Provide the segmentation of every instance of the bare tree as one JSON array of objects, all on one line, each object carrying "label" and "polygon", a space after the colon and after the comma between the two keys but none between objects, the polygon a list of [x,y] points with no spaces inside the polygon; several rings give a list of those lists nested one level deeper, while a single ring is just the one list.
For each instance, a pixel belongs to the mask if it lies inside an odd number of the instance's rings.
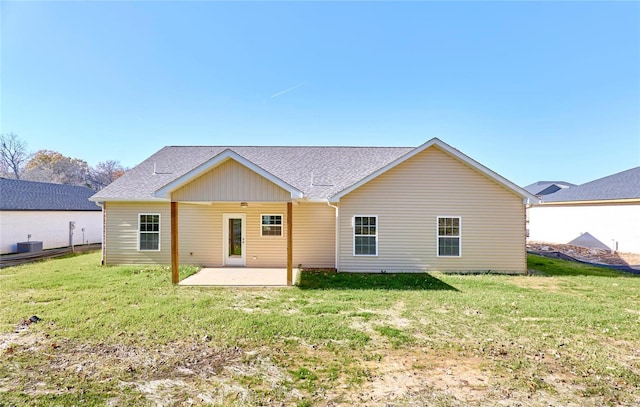
[{"label": "bare tree", "polygon": [[105,187],[117,179],[125,173],[126,169],[117,161],[111,160],[106,160],[108,161],[99,162],[95,167],[90,169],[89,174],[89,182],[94,190],[99,190]]},{"label": "bare tree", "polygon": [[11,171],[16,179],[20,179],[24,169],[24,163],[28,160],[30,155],[27,151],[27,143],[19,138],[16,134],[12,133],[0,134],[0,172],[4,175],[10,176]]}]

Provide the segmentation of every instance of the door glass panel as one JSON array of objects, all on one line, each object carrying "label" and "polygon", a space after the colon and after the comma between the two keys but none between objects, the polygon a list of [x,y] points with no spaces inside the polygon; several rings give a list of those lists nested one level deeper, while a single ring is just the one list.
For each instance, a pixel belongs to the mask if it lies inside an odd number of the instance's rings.
[{"label": "door glass panel", "polygon": [[229,218],[229,251],[228,256],[242,256],[242,219],[236,218]]}]

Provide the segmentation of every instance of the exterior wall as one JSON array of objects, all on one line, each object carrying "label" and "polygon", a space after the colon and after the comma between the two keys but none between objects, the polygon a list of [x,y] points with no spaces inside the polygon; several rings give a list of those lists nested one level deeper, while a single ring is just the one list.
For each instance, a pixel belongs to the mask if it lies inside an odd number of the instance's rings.
[{"label": "exterior wall", "polygon": [[285,202],[291,200],[291,194],[260,175],[233,160],[230,159],[172,193],[172,199],[176,201],[190,201],[209,202],[213,201],[250,202]]},{"label": "exterior wall", "polygon": [[[102,211],[0,211],[0,249],[2,254],[17,252],[17,243],[27,241],[28,235],[31,234],[31,241],[43,241],[43,249],[57,248],[69,246],[69,221],[76,221],[72,244],[79,245],[89,243],[100,243],[102,236]],[[84,227],[84,235],[82,231]]]},{"label": "exterior wall", "polygon": [[[178,208],[179,260],[181,264],[189,264],[213,267],[223,267],[223,213],[244,213],[246,221],[245,250],[247,267],[286,267],[286,235],[287,231],[286,218],[286,203],[251,203],[244,209],[238,202],[205,204],[179,203]],[[120,203],[108,202],[106,206],[106,231],[105,258],[107,264],[170,264],[170,203]],[[311,203],[302,203],[293,207],[293,250],[294,267],[301,263],[305,267],[335,267],[335,210],[325,204]],[[138,251],[138,217],[139,213],[161,213],[161,231],[160,252]],[[283,236],[261,236],[261,218],[263,214],[283,215]]]},{"label": "exterior wall", "polygon": [[[525,212],[521,197],[460,161],[437,148],[432,147],[411,158],[343,197],[340,202],[340,219],[339,270],[353,272],[396,272],[451,271],[468,272],[481,271],[526,273],[525,226]],[[378,256],[353,256],[353,229],[352,224],[354,215],[378,215]],[[461,257],[437,257],[437,216],[461,217]]]},{"label": "exterior wall", "polygon": [[335,268],[335,236],[336,216],[335,209],[329,206],[325,203],[307,203],[303,202],[293,206],[293,267],[297,267],[300,265],[304,268]]},{"label": "exterior wall", "polygon": [[618,251],[634,253],[640,253],[640,202],[635,204],[587,205],[553,205],[547,204],[534,206],[528,209],[529,221],[529,240],[561,244],[566,244],[579,236],[583,233],[587,232],[614,250],[618,243]]},{"label": "exterior wall", "polygon": [[[180,264],[190,264],[213,267],[223,266],[223,232],[222,225],[224,213],[244,213],[246,221],[245,251],[247,267],[286,267],[286,203],[250,203],[247,208],[242,208],[239,203],[227,203],[201,204],[179,203],[178,212],[179,260]],[[170,264],[170,254],[170,203],[128,203],[108,202],[106,206],[106,228],[105,259],[107,264]],[[138,251],[138,217],[139,213],[160,213],[160,251]],[[283,236],[261,236],[261,214],[281,214],[283,218]]]},{"label": "exterior wall", "polygon": [[[219,267],[223,265],[223,235],[222,222],[224,213],[244,213],[246,224],[245,249],[246,267],[287,267],[287,232],[286,217],[287,213],[286,202],[281,203],[249,203],[248,207],[242,208],[239,203],[213,203],[213,229],[208,231],[214,263],[205,265]],[[261,216],[264,214],[282,215],[283,223],[281,236],[261,236]],[[181,236],[188,236],[192,238],[197,235],[191,231],[191,233],[181,233]],[[186,243],[182,237],[179,243],[182,251]],[[188,263],[184,255],[180,261],[184,263]],[[182,208],[186,204],[180,204],[180,210],[182,214]]]},{"label": "exterior wall", "polygon": [[[105,206],[105,240],[103,244],[103,252],[105,264],[170,264],[170,255],[171,251],[170,242],[170,203],[111,202],[107,202]],[[140,213],[160,213],[160,251],[138,251],[138,225]]]}]

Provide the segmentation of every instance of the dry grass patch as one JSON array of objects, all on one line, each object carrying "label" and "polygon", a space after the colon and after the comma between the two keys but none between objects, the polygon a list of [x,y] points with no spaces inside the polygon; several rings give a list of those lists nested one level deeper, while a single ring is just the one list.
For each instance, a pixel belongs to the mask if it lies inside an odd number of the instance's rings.
[{"label": "dry grass patch", "polygon": [[[0,296],[0,405],[58,406],[65,405],[224,405],[349,406],[353,405],[518,406],[601,406],[640,405],[640,318],[640,279],[618,273],[532,257],[530,262],[544,277],[477,275],[413,274],[356,275],[329,273],[303,273],[300,287],[287,290],[179,287],[171,286],[169,268],[146,266],[100,267],[97,253],[3,270]],[[34,314],[43,318],[40,323],[17,326],[20,320]]]}]

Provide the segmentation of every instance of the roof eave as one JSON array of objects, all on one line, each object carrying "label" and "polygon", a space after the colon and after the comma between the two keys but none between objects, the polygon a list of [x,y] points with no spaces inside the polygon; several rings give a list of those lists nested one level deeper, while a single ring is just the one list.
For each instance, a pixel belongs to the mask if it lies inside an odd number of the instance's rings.
[{"label": "roof eave", "polygon": [[129,198],[107,197],[89,197],[89,201],[95,202],[96,204],[104,202],[170,202],[170,199],[151,197],[153,198]]},{"label": "roof eave", "polygon": [[588,200],[576,200],[554,201],[547,201],[541,200],[536,204],[549,206],[556,205],[560,206],[563,205],[582,205],[597,204],[601,205],[606,204],[614,204],[618,203],[627,204],[640,203],[640,197],[636,198],[626,198],[610,199]]}]

